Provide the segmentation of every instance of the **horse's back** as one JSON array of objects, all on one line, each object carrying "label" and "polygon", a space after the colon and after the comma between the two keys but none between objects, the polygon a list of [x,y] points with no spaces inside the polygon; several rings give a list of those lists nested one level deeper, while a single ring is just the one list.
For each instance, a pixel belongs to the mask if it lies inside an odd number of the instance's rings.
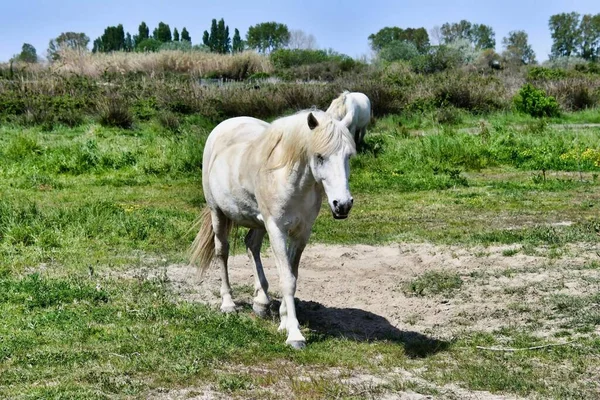
[{"label": "horse's back", "polygon": [[367,125],[370,121],[371,115],[371,103],[369,98],[365,94],[358,92],[353,92],[348,95],[348,100],[352,103],[352,107],[355,111],[356,117],[356,122],[358,126],[363,127]]},{"label": "horse's back", "polygon": [[233,144],[238,144],[250,142],[265,131],[269,124],[261,120],[250,117],[234,117],[226,120],[217,125],[211,132],[208,137],[205,146],[205,158],[207,151],[212,152],[217,151],[222,148],[231,146]]},{"label": "horse's back", "polygon": [[252,144],[256,138],[263,134],[270,125],[262,120],[249,117],[236,117],[224,121],[215,127],[207,139],[204,151],[202,177],[204,194],[208,204],[212,209],[219,209],[235,222],[243,226],[255,225],[259,214],[254,195],[253,181],[252,177],[256,168],[254,157],[249,156],[252,152]]}]

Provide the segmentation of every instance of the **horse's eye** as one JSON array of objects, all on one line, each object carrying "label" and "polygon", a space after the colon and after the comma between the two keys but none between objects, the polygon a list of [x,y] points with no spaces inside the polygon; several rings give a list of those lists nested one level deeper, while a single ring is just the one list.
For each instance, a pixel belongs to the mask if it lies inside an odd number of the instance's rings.
[{"label": "horse's eye", "polygon": [[324,159],[322,155],[320,154],[316,154],[316,158],[318,163],[321,164],[324,162]]}]

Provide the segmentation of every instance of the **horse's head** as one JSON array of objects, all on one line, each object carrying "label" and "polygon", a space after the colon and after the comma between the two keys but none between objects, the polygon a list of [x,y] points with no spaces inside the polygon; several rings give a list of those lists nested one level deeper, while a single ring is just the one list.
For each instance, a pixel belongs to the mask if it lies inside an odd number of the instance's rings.
[{"label": "horse's head", "polygon": [[309,157],[310,166],[314,179],[323,186],[330,208],[335,219],[346,219],[354,202],[349,189],[349,159],[356,152],[353,140],[346,126],[340,122],[322,114],[326,118],[319,122],[313,113],[309,113],[307,119],[308,126],[313,133],[313,145]]}]

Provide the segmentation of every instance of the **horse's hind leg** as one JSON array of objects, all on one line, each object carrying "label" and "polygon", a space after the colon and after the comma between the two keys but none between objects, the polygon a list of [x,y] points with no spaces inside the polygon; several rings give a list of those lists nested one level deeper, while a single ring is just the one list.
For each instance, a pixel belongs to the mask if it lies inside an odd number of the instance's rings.
[{"label": "horse's hind leg", "polygon": [[222,299],[221,311],[228,313],[235,311],[235,304],[232,298],[232,292],[228,275],[228,263],[229,247],[228,236],[231,222],[219,211],[213,211],[212,214],[213,228],[215,235],[215,258],[219,266],[221,274],[221,287],[220,292]]},{"label": "horse's hind leg", "polygon": [[366,134],[366,126],[360,129],[360,136],[359,140],[361,144],[361,146],[364,142]]},{"label": "horse's hind leg", "polygon": [[252,259],[255,269],[254,289],[253,310],[260,317],[265,318],[268,316],[268,312],[271,300],[268,295],[268,282],[265,276],[262,263],[260,256],[260,251],[266,230],[251,229],[245,237],[245,242],[248,254],[248,256]]}]

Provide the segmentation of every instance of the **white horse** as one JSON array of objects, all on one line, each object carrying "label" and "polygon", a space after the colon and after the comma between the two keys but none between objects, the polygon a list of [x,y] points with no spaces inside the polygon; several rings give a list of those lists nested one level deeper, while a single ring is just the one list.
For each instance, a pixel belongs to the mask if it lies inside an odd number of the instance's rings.
[{"label": "white horse", "polygon": [[369,99],[365,94],[358,92],[354,92],[344,91],[339,97],[333,100],[326,112],[336,119],[341,121],[344,125],[348,126],[349,131],[353,134],[356,147],[360,148],[364,140],[366,133],[366,128],[371,120],[372,114],[371,103]]},{"label": "white horse", "polygon": [[321,208],[323,191],[326,195],[334,218],[346,219],[354,201],[349,190],[349,159],[355,152],[355,146],[347,127],[322,111],[306,111],[279,119],[270,124],[250,117],[238,117],[221,122],[210,134],[205,145],[203,157],[202,183],[207,204],[201,217],[201,227],[191,248],[191,261],[199,266],[201,274],[215,259],[221,270],[222,312],[235,312],[227,271],[228,249],[228,235],[233,225],[251,228],[245,238],[248,253],[255,266],[255,295],[252,308],[260,316],[266,316],[269,308],[268,282],[265,277],[260,257],[260,250],[264,236],[268,233],[278,269],[282,293],[279,330],[288,330],[286,343],[295,348],[303,348],[305,343],[296,315],[294,300],[300,258],[309,238],[313,224]]}]

